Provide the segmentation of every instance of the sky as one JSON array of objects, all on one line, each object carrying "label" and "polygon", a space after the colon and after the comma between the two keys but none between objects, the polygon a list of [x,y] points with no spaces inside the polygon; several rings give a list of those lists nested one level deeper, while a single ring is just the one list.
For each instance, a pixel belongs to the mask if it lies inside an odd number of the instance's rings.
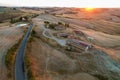
[{"label": "sky", "polygon": [[108,7],[113,8],[120,8],[120,0],[0,0],[0,5],[4,6],[2,5],[13,6],[24,6],[39,7],[82,7],[80,8],[87,7],[95,7],[100,8],[98,7],[103,8],[110,8]]}]

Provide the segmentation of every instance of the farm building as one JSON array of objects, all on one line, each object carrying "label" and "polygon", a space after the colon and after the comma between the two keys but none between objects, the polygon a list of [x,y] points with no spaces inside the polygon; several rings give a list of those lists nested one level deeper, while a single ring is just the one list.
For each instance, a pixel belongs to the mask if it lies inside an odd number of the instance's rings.
[{"label": "farm building", "polygon": [[58,37],[69,38],[67,37],[71,34],[65,33],[60,33],[57,35]]},{"label": "farm building", "polygon": [[55,27],[55,30],[64,30],[66,28],[63,26],[59,25]]},{"label": "farm building", "polygon": [[74,30],[75,33],[80,36],[84,36],[84,33],[83,32],[78,30]]},{"label": "farm building", "polygon": [[92,48],[92,45],[88,43],[78,40],[74,39],[69,39],[66,44],[68,49],[70,50],[75,49],[79,51],[82,50],[86,51]]}]

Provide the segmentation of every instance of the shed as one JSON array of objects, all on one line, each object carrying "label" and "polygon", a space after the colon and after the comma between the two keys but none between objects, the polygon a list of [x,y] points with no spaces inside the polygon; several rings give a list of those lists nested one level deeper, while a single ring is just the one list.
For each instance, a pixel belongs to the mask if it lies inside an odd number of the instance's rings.
[{"label": "shed", "polygon": [[92,45],[86,42],[81,41],[76,39],[69,39],[66,44],[68,45],[68,47],[72,49],[73,48],[79,50],[88,50],[92,48]]}]

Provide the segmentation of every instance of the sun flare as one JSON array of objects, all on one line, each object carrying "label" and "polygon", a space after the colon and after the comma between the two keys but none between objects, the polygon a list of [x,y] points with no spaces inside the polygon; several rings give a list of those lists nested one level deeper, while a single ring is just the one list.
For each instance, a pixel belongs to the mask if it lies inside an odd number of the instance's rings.
[{"label": "sun flare", "polygon": [[87,7],[89,8],[85,8],[85,10],[90,12],[95,10],[95,8],[91,8]]}]

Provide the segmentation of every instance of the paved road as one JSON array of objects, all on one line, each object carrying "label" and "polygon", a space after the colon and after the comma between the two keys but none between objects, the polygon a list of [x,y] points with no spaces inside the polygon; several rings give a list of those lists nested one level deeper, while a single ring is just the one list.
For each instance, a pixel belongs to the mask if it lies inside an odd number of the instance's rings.
[{"label": "paved road", "polygon": [[27,42],[28,38],[33,27],[33,24],[31,24],[23,39],[23,40],[19,48],[18,52],[16,56],[15,67],[15,80],[25,80],[25,76],[24,67],[24,52]]}]

